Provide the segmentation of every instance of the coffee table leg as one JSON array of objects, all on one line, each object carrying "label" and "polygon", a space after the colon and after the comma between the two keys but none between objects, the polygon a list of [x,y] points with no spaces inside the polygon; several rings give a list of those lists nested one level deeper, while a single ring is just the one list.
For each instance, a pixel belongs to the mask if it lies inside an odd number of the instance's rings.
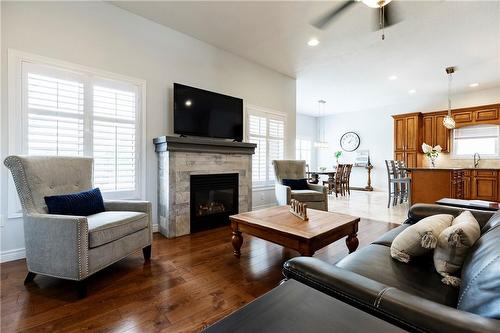
[{"label": "coffee table leg", "polygon": [[234,223],[232,225],[232,236],[233,254],[239,259],[241,254],[240,250],[243,242],[243,238],[241,233],[238,229],[238,225]]},{"label": "coffee table leg", "polygon": [[359,241],[357,237],[358,224],[356,222],[353,226],[353,229],[351,233],[347,236],[346,240],[346,244],[349,251],[349,253],[350,253],[354,252],[357,248],[359,244]]}]

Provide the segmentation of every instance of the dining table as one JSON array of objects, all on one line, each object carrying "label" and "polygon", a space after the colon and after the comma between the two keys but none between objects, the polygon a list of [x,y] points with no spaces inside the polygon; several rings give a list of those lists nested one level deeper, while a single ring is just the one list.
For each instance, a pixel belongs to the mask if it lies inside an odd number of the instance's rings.
[{"label": "dining table", "polygon": [[312,171],[306,171],[306,173],[310,178],[309,182],[313,184],[318,184],[319,182],[319,177],[320,175],[324,175],[328,176],[328,183],[333,183],[335,179],[336,169],[328,170],[324,169],[326,170]]}]

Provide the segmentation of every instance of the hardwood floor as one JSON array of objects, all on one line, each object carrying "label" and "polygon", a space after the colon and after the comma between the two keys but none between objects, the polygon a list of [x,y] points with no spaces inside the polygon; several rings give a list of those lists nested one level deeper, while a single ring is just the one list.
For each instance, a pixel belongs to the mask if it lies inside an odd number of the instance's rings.
[{"label": "hardwood floor", "polygon": [[[125,332],[195,332],[225,316],[276,286],[282,278],[281,268],[284,261],[299,254],[296,252],[262,240],[245,235],[240,259],[234,258],[231,242],[231,232],[229,226],[169,240],[158,234],[154,235],[152,258],[150,263],[144,264],[142,253],[135,254],[90,277],[88,284],[88,297],[79,301],[74,283],[49,277],[37,276],[32,284],[24,286],[23,282],[26,272],[24,259],[1,264],[1,332]],[[361,219],[358,236],[361,248],[397,225]],[[315,256],[333,264],[347,254],[347,248],[343,239],[317,252]]]}]

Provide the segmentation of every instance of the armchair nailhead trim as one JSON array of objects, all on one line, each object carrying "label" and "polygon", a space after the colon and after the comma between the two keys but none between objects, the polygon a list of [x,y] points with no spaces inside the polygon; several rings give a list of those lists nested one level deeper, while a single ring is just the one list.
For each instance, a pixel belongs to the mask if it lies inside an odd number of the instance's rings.
[{"label": "armchair nailhead trim", "polygon": [[9,156],[4,160],[4,164],[11,170],[12,177],[13,176],[16,189],[19,195],[20,200],[24,213],[34,211],[34,205],[29,186],[26,177],[25,171],[20,159],[16,156]]}]

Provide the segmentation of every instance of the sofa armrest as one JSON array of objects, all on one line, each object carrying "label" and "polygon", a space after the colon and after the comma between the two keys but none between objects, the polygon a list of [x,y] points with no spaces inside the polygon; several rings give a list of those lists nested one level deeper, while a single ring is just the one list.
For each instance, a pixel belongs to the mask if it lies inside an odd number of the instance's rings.
[{"label": "sofa armrest", "polygon": [[473,333],[487,333],[500,332],[500,320],[483,317],[475,314],[463,311],[422,298],[405,292],[396,288],[389,288],[384,292],[377,305],[382,311],[422,331],[429,332],[438,332]]},{"label": "sofa armrest", "polygon": [[340,268],[316,258],[308,257],[296,257],[285,262],[283,269],[283,273],[286,278],[292,278],[323,292],[357,307],[366,307],[366,304],[370,305],[374,303],[379,293],[388,286],[360,275]]},{"label": "sofa armrest", "polygon": [[469,210],[480,224],[482,227],[486,223],[495,212],[484,211],[478,210],[461,208],[441,205],[433,204],[414,204],[410,209],[408,213],[408,219],[404,223],[412,224],[416,223],[422,219],[429,216],[437,214],[450,214],[456,217],[462,212],[466,210]]},{"label": "sofa armrest", "polygon": [[290,203],[291,197],[291,188],[288,186],[283,185],[277,182],[275,184],[275,191],[276,199],[278,203],[278,205],[287,205]]},{"label": "sofa armrest", "polygon": [[292,278],[367,312],[411,331],[422,332],[441,332],[446,331],[463,333],[498,332],[500,327],[497,320],[485,318],[477,315],[465,312],[418,297],[347,270],[335,266],[315,258],[299,257],[287,261],[284,265],[283,272],[286,278]]},{"label": "sofa armrest", "polygon": [[312,190],[323,193],[325,197],[326,196],[328,195],[328,191],[327,187],[322,185],[316,184],[310,184],[309,182],[308,187],[311,191]]},{"label": "sofa armrest", "polygon": [[127,211],[142,212],[147,214],[151,213],[151,204],[149,201],[123,200],[104,200],[104,206],[106,211]]},{"label": "sofa armrest", "polygon": [[88,227],[87,218],[82,216],[75,216],[48,214],[28,214],[24,216],[24,228],[26,255],[28,270],[32,272],[62,278],[74,280],[81,280],[88,276]]}]

